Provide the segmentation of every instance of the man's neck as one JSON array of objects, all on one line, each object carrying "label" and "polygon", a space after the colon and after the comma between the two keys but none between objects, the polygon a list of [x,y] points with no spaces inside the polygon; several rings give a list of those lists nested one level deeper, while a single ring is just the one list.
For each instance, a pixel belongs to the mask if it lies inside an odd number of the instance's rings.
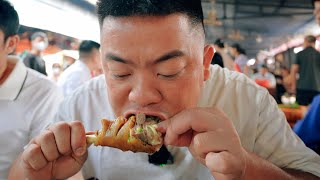
[{"label": "man's neck", "polygon": [[31,50],[31,54],[38,56],[42,55],[41,54],[41,51],[33,49]]},{"label": "man's neck", "polygon": [[1,84],[2,77],[3,77],[5,72],[7,68],[7,60],[4,60],[5,63],[0,67],[0,86],[2,83]]},{"label": "man's neck", "polygon": [[6,62],[4,66],[2,68],[1,66],[0,73],[0,85],[2,85],[7,79],[13,70],[15,66],[15,63],[13,63],[8,60],[6,60]]},{"label": "man's neck", "polygon": [[83,59],[79,60],[84,63],[88,68],[91,72],[92,71],[94,70],[94,66],[92,64],[90,60]]}]

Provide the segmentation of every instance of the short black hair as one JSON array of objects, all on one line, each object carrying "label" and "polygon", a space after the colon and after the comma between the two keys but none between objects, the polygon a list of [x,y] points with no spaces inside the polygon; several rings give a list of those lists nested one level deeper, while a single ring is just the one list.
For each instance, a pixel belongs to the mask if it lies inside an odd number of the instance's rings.
[{"label": "short black hair", "polygon": [[230,46],[234,48],[241,54],[247,55],[246,54],[246,53],[244,49],[239,45],[241,44],[235,43]]},{"label": "short black hair", "polygon": [[305,41],[309,43],[315,43],[317,39],[316,38],[316,37],[312,35],[309,35],[305,37]]},{"label": "short black hair", "polygon": [[203,16],[203,12],[201,4],[201,0],[97,0],[97,12],[99,20],[100,26],[102,27],[103,22],[105,18],[109,16],[116,17],[144,16],[164,16],[177,13],[186,14],[190,21],[193,25],[197,25],[201,24],[204,31]]},{"label": "short black hair", "polygon": [[4,0],[0,0],[0,30],[2,30],[4,34],[5,37],[5,41],[9,36],[15,35],[18,33],[19,27],[19,18],[18,14],[14,8],[8,1]]},{"label": "short black hair", "polygon": [[93,49],[95,49],[99,50],[100,46],[100,44],[94,41],[89,40],[85,40],[81,42],[79,48],[79,55],[82,56],[84,54],[89,54],[91,53]]},{"label": "short black hair", "polygon": [[221,39],[217,39],[214,43],[216,45],[221,48],[224,48],[224,43]]},{"label": "short black hair", "polygon": [[37,37],[41,37],[47,41],[48,41],[48,39],[47,35],[43,32],[38,31],[38,32],[33,33],[30,38],[31,41],[35,40]]},{"label": "short black hair", "polygon": [[268,69],[268,68],[266,64],[262,64],[261,68],[263,68]]}]

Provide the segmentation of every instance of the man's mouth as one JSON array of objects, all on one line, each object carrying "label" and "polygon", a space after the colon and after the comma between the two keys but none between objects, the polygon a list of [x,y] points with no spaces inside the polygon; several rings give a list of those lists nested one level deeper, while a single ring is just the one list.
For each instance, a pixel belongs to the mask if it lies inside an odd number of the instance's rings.
[{"label": "man's mouth", "polygon": [[164,115],[160,113],[150,112],[144,112],[140,111],[138,112],[131,112],[125,113],[125,118],[128,119],[132,116],[135,116],[137,120],[137,121],[141,122],[148,121],[154,121],[158,123],[165,120],[166,119],[168,118]]}]

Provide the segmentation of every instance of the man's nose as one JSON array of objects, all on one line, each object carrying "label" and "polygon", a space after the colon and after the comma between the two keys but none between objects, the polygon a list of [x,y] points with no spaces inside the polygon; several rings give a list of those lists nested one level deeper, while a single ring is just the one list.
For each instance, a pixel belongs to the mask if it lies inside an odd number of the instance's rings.
[{"label": "man's nose", "polygon": [[149,105],[156,104],[160,102],[162,98],[162,96],[160,92],[157,87],[158,87],[158,85],[151,77],[147,77],[145,76],[143,77],[137,78],[133,83],[132,88],[129,94],[129,100],[139,106],[144,107]]}]

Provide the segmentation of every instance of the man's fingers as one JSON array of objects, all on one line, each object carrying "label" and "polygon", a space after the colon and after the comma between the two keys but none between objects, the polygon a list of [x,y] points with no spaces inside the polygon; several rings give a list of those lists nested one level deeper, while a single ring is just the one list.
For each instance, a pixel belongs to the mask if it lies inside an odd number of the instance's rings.
[{"label": "man's fingers", "polygon": [[86,151],[86,139],[85,130],[81,122],[79,121],[75,121],[70,123],[71,129],[71,144],[74,154],[78,156],[82,156]]},{"label": "man's fingers", "polygon": [[69,124],[68,124],[64,122],[60,122],[56,124],[48,128],[54,133],[54,134],[57,147],[60,154],[67,155],[71,153],[72,152],[70,139],[71,137],[70,132],[71,132]]},{"label": "man's fingers", "polygon": [[234,172],[243,164],[239,164],[239,159],[229,152],[224,151],[217,153],[211,152],[206,155],[205,160],[206,165],[210,171],[214,174],[216,173],[219,174],[223,174],[227,175],[228,174],[232,174],[239,178],[238,173],[240,173],[240,177],[242,172],[241,171],[237,172]]},{"label": "man's fingers", "polygon": [[170,144],[174,144],[177,139],[179,139],[179,136],[189,131],[190,130],[192,130],[198,133],[209,131],[216,128],[216,127],[221,128],[221,122],[220,122],[215,119],[219,118],[212,114],[202,110],[198,109],[193,109],[191,110],[183,111],[170,119],[166,121],[168,121],[165,127],[166,127],[166,143]]},{"label": "man's fingers", "polygon": [[24,161],[27,166],[28,167],[33,169],[34,170],[39,170],[46,166],[47,165],[47,161],[44,155],[41,150],[41,148],[39,145],[35,144],[29,144],[27,148],[25,150],[22,156],[23,161]]},{"label": "man's fingers", "polygon": [[48,161],[52,161],[56,160],[59,156],[59,152],[57,148],[53,132],[48,130],[47,130],[43,132],[42,135],[35,139],[36,144],[40,145],[42,152],[47,160]]},{"label": "man's fingers", "polygon": [[[183,134],[177,136],[171,137],[167,137],[167,133],[166,136],[164,138],[164,144],[169,145],[177,146],[182,147],[186,147],[190,145],[192,139],[193,133],[192,135],[193,131],[191,130],[189,130],[189,131]],[[175,138],[177,139],[172,139]]]},{"label": "man's fingers", "polygon": [[234,151],[233,148],[234,146],[238,146],[240,142],[238,138],[228,133],[223,130],[219,131],[211,131],[203,133],[199,133],[194,136],[190,145],[190,150],[197,154],[201,157],[204,158],[207,153],[212,152],[217,152],[226,151],[230,152]]}]

